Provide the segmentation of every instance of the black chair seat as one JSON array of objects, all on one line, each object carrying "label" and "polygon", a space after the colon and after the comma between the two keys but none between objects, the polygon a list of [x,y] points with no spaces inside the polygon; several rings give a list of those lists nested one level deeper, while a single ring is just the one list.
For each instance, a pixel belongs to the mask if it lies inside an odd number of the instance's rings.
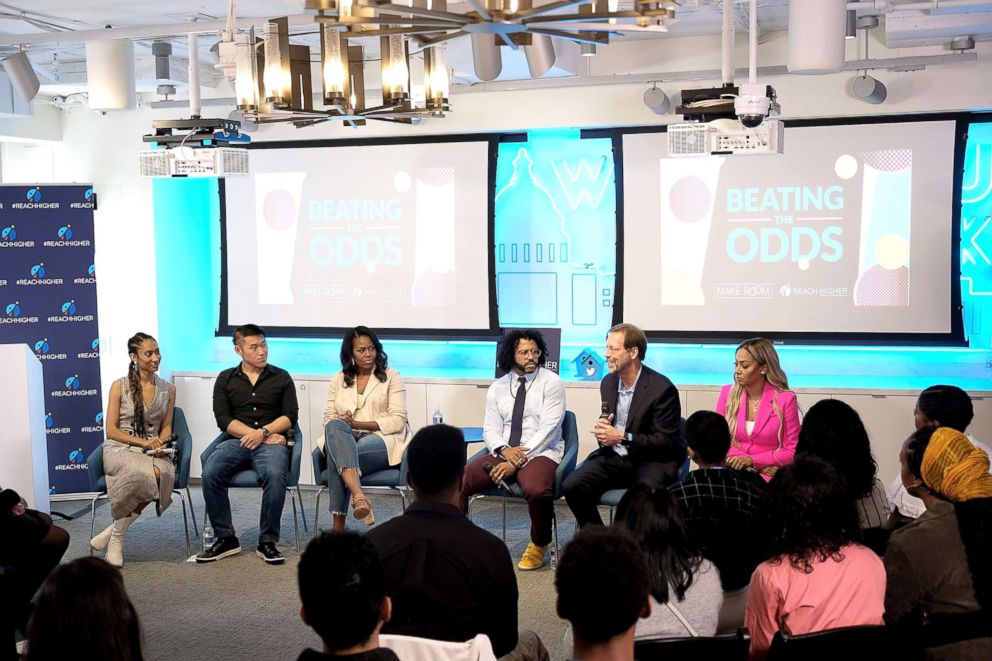
[{"label": "black chair seat", "polygon": [[740,628],[736,634],[729,634],[710,637],[686,637],[635,641],[634,658],[638,661],[666,661],[678,659],[743,661],[747,659],[751,638],[747,628]]}]

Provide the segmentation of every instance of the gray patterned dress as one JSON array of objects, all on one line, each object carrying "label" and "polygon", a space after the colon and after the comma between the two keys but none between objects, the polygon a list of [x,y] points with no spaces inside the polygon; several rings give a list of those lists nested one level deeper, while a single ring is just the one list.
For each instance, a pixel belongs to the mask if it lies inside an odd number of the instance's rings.
[{"label": "gray patterned dress", "polygon": [[[108,439],[104,441],[104,464],[113,519],[125,518],[141,503],[156,501],[156,510],[159,515],[170,506],[176,468],[168,457],[157,458],[143,453],[143,449]],[[145,437],[155,437],[159,435],[162,423],[169,409],[169,398],[168,383],[154,374],[155,395],[150,406],[146,407],[144,415],[146,430]],[[127,376],[119,380],[121,396],[118,426],[124,432],[137,437],[144,436],[134,430],[134,407]],[[153,467],[158,467],[161,475],[160,483],[156,482]]]}]

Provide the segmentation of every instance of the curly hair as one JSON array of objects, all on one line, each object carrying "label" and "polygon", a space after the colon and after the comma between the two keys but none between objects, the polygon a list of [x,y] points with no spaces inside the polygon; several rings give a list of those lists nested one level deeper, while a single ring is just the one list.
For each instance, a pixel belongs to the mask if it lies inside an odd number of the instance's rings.
[{"label": "curly hair", "polygon": [[703,560],[702,554],[689,543],[687,531],[679,513],[677,504],[667,488],[644,483],[639,483],[627,490],[617,506],[616,525],[629,531],[645,552],[648,564],[648,579],[651,595],[661,604],[668,603],[673,589],[677,600],[682,600]]},{"label": "curly hair", "polygon": [[381,342],[375,333],[366,326],[358,326],[347,331],[343,336],[340,353],[340,360],[344,377],[344,384],[347,389],[353,386],[358,372],[357,366],[354,360],[353,349],[355,340],[359,337],[367,337],[372,341],[376,354],[373,370],[374,375],[381,383],[387,380],[386,371],[388,364],[388,356],[384,350]]},{"label": "curly hair", "polygon": [[[129,391],[133,404],[133,413],[132,431],[133,435],[140,438],[147,438],[147,431],[145,423],[145,416],[144,403],[138,365],[133,359],[130,363],[127,377]],[[155,338],[148,334],[142,332],[138,332],[127,341],[128,356],[137,356],[141,344],[150,340],[155,342]]]},{"label": "curly hair", "polygon": [[537,363],[542,367],[547,363],[548,352],[546,343],[541,332],[534,329],[515,329],[508,332],[500,341],[497,356],[497,364],[503,372],[510,372],[515,364],[515,353],[520,340],[527,340],[534,341],[541,353]]},{"label": "curly hair", "polygon": [[824,399],[813,405],[804,417],[799,434],[796,454],[816,456],[831,464],[841,475],[845,476],[851,497],[857,500],[869,495],[873,490],[877,473],[877,463],[872,454],[868,434],[858,413],[847,403],[834,399]]},{"label": "curly hair", "polygon": [[777,562],[787,558],[793,567],[806,573],[812,573],[814,563],[831,559],[842,560],[842,547],[858,540],[860,528],[856,503],[849,497],[845,479],[834,467],[821,459],[811,456],[803,456],[779,470],[770,484],[759,513],[759,518],[768,542],[767,557]]},{"label": "curly hair", "polygon": [[[992,556],[992,498],[977,498],[971,500],[953,503],[962,542],[965,548],[967,560],[977,601],[984,610],[992,607],[992,568],[987,559]],[[913,475],[922,482],[922,460],[936,427],[931,426],[922,428],[910,435],[905,444],[905,454],[908,468]]]}]

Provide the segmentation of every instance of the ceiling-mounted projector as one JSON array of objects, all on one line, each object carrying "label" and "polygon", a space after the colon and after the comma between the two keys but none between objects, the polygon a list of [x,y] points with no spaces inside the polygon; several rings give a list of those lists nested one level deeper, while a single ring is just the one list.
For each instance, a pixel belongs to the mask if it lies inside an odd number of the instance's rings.
[{"label": "ceiling-mounted projector", "polygon": [[249,150],[225,147],[207,148],[175,147],[175,148],[139,152],[139,174],[144,177],[216,177],[245,176],[249,174]]},{"label": "ceiling-mounted projector", "polygon": [[768,119],[756,128],[743,128],[736,120],[724,118],[708,122],[691,122],[668,125],[667,129],[669,156],[675,157],[717,155],[752,155],[782,153],[784,144],[784,125],[779,119]]}]

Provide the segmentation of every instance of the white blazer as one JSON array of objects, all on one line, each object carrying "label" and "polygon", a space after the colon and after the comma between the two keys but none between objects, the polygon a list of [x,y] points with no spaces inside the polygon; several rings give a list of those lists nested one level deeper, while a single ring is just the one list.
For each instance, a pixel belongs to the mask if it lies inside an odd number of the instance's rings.
[{"label": "white blazer", "polygon": [[[405,393],[405,386],[398,371],[387,367],[385,382],[380,382],[373,373],[362,396],[358,394],[356,384],[345,388],[343,371],[336,373],[332,378],[328,392],[323,419],[325,425],[330,421],[340,418],[344,414],[350,412],[354,420],[360,422],[376,422],[380,428],[378,432],[374,432],[382,438],[386,446],[390,465],[400,465],[404,451],[412,435],[408,424]],[[323,448],[324,440],[321,434],[317,443]]]}]

